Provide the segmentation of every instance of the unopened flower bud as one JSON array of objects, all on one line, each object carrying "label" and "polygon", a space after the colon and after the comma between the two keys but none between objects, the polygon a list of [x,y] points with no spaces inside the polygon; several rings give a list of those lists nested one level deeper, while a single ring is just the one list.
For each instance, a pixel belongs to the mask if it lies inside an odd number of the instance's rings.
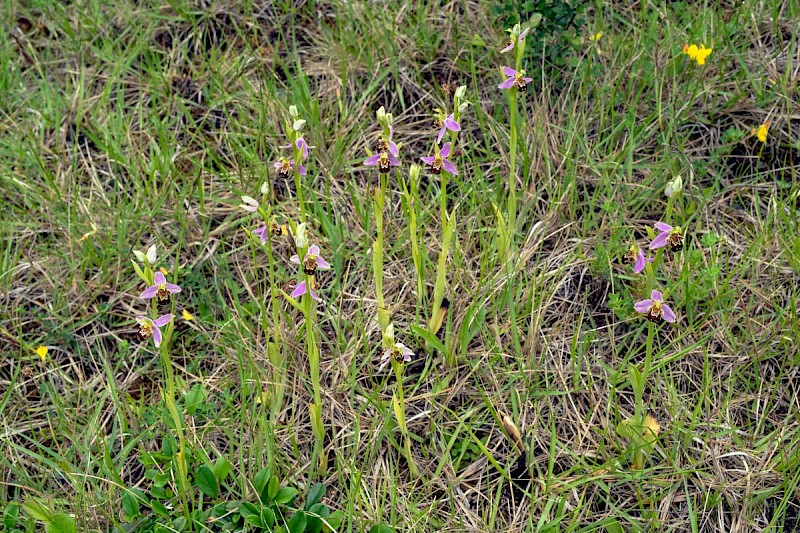
[{"label": "unopened flower bud", "polygon": [[294,105],[290,105],[289,107],[289,111],[290,115],[293,119],[297,119],[299,115],[297,107]]},{"label": "unopened flower bud", "polygon": [[144,253],[138,250],[133,250],[133,254],[140,263],[144,263],[148,260],[147,259]]},{"label": "unopened flower bud", "polygon": [[466,91],[466,85],[462,85],[457,88],[455,92],[455,97],[459,99],[463,99],[465,95]]},{"label": "unopened flower bud", "polygon": [[262,195],[267,195],[269,191],[269,185],[267,181],[263,182],[260,188],[260,191]]},{"label": "unopened flower bud", "polygon": [[295,242],[297,250],[303,250],[307,247],[308,243],[306,232],[306,223],[300,223],[296,229]]},{"label": "unopened flower bud", "polygon": [[156,262],[157,258],[156,245],[154,244],[149,247],[146,256],[147,261],[153,266]]},{"label": "unopened flower bud", "polygon": [[412,182],[418,180],[421,168],[421,166],[417,164],[412,164],[409,169],[409,175],[410,179]]},{"label": "unopened flower bud", "polygon": [[295,120],[292,126],[292,129],[297,132],[301,132],[304,127],[306,123],[306,120],[302,119],[299,119]]},{"label": "unopened flower bud", "polygon": [[383,123],[386,117],[386,114],[384,106],[382,106],[377,110],[376,115],[376,117],[379,123]]},{"label": "unopened flower bud", "polygon": [[669,198],[674,198],[682,191],[683,185],[682,177],[679,175],[667,184],[665,191],[665,195]]},{"label": "unopened flower bud", "polygon": [[470,103],[466,101],[459,104],[458,109],[459,114],[463,114],[467,109]]}]

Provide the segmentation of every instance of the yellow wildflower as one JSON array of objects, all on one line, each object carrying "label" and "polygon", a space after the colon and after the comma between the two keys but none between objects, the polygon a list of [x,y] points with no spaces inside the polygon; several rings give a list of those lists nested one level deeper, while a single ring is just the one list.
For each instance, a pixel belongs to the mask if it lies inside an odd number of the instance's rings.
[{"label": "yellow wildflower", "polygon": [[602,37],[603,33],[604,32],[600,31],[590,36],[589,39],[591,41],[597,41]]},{"label": "yellow wildflower", "polygon": [[48,353],[48,349],[47,347],[42,345],[43,346],[39,346],[36,350],[36,354],[40,357],[42,361],[45,361]]},{"label": "yellow wildflower", "polygon": [[689,56],[690,59],[697,62],[698,66],[704,65],[707,57],[712,53],[713,48],[706,48],[702,43],[699,47],[695,44],[689,45],[688,44],[683,46],[683,53]]},{"label": "yellow wildflower", "polygon": [[761,125],[757,129],[753,128],[751,131],[752,134],[756,135],[759,141],[763,143],[767,142],[768,129],[770,125],[770,121],[767,121]]},{"label": "yellow wildflower", "polygon": [[185,309],[182,310],[182,315],[184,320],[189,321],[194,320],[195,317],[189,311]]}]

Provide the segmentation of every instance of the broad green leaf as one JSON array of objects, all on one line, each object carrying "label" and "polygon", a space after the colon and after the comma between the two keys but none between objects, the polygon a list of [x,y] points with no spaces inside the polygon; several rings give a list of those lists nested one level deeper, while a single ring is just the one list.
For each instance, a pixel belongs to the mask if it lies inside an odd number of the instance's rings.
[{"label": "broad green leaf", "polygon": [[23,509],[27,515],[36,520],[47,521],[51,518],[52,513],[45,503],[35,497],[23,503]]},{"label": "broad green leaf", "polygon": [[45,533],[76,533],[77,529],[74,521],[70,516],[65,513],[57,513],[52,515],[49,521],[45,522]]},{"label": "broad green leaf", "polygon": [[306,524],[306,517],[303,511],[297,511],[287,523],[287,528],[289,533],[304,533],[305,528]]},{"label": "broad green leaf", "polygon": [[282,504],[288,504],[296,497],[299,492],[296,488],[292,487],[284,487],[279,490],[273,499],[275,503]]},{"label": "broad green leaf", "polygon": [[213,471],[207,465],[201,465],[198,469],[195,475],[195,482],[200,491],[207,496],[211,498],[218,498],[219,488],[217,479]]},{"label": "broad green leaf", "polygon": [[308,493],[304,507],[307,511],[312,506],[320,502],[325,494],[326,488],[324,484],[320,483],[315,483],[311,488]]}]

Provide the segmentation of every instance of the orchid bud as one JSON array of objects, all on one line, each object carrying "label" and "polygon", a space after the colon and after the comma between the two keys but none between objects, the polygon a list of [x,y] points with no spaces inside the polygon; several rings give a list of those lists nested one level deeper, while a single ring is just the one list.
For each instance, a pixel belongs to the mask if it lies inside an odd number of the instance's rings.
[{"label": "orchid bud", "polygon": [[290,105],[289,107],[289,111],[290,115],[293,119],[297,119],[299,115],[297,107],[294,105]]},{"label": "orchid bud", "polygon": [[269,191],[269,185],[267,181],[263,182],[260,188],[260,191],[262,195],[267,195]]},{"label": "orchid bud", "polygon": [[466,101],[459,104],[458,109],[459,114],[463,114],[467,109],[470,104],[470,103]]},{"label": "orchid bud", "polygon": [[308,241],[306,233],[306,223],[300,223],[296,229],[295,242],[297,250],[305,250],[308,245]]},{"label": "orchid bud", "polygon": [[138,250],[133,250],[133,254],[140,263],[144,263],[148,260],[147,259],[144,253]]},{"label": "orchid bud", "polygon": [[683,185],[682,177],[679,175],[672,180],[668,183],[665,189],[665,195],[669,198],[674,198],[682,191]]},{"label": "orchid bud", "polygon": [[394,341],[394,327],[392,323],[390,323],[386,329],[384,333],[385,338],[390,340],[393,345]]},{"label": "orchid bud", "polygon": [[409,177],[412,182],[416,182],[419,178],[420,170],[421,170],[421,166],[417,164],[412,164],[409,169]]},{"label": "orchid bud", "polygon": [[154,244],[149,247],[146,256],[147,261],[153,266],[156,262],[157,258],[156,245]]},{"label": "orchid bud", "polygon": [[292,126],[292,129],[297,132],[300,132],[304,127],[306,123],[306,120],[302,119],[299,119],[295,120]]},{"label": "orchid bud", "polygon": [[382,124],[385,120],[386,118],[386,114],[384,106],[382,106],[377,110],[376,115],[377,121]]},{"label": "orchid bud", "polygon": [[462,85],[457,88],[454,94],[456,98],[461,99],[463,99],[465,95],[466,91],[466,85]]}]

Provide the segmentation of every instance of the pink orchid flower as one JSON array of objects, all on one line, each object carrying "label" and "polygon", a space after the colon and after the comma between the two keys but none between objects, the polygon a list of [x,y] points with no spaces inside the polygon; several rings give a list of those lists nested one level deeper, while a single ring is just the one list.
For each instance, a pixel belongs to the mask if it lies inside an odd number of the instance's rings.
[{"label": "pink orchid flower", "polygon": [[524,76],[524,70],[518,71],[503,65],[502,70],[504,75],[508,77],[504,82],[498,85],[498,89],[505,90],[516,86],[519,90],[524,91],[527,85],[532,82],[532,78]]},{"label": "pink orchid flower", "polygon": [[313,288],[308,288],[306,281],[302,281],[295,287],[291,294],[291,297],[298,298],[307,293],[309,293],[314,300],[321,301],[321,298],[314,292]]},{"label": "pink orchid flower", "polygon": [[634,273],[639,273],[645,269],[646,263],[653,263],[653,258],[646,257],[643,250],[638,247],[635,243],[633,243],[625,256],[629,263],[634,263]]},{"label": "pink orchid flower", "polygon": [[147,288],[140,294],[140,298],[145,299],[150,299],[157,296],[159,302],[169,301],[171,294],[181,293],[181,288],[174,284],[167,282],[163,272],[157,271],[154,277],[154,285]]},{"label": "pink orchid flower", "polygon": [[683,247],[683,235],[680,227],[674,227],[662,222],[657,222],[654,227],[662,233],[658,234],[649,245],[649,249],[657,249],[666,246],[672,251],[675,252],[680,251]]},{"label": "pink orchid flower", "polygon": [[527,28],[516,38],[512,35],[510,40],[510,44],[500,51],[500,53],[506,53],[513,50],[517,43],[522,43],[524,39],[529,32],[531,28]]},{"label": "pink orchid flower", "polygon": [[162,340],[162,334],[160,328],[168,324],[172,318],[172,314],[165,314],[155,320],[153,320],[145,316],[137,316],[136,318],[140,327],[140,331],[137,333],[140,340],[144,341],[151,337],[152,337],[156,348],[160,347]]},{"label": "pink orchid flower", "polygon": [[440,143],[447,130],[455,132],[461,131],[461,128],[459,124],[454,118],[454,114],[450,114],[448,117],[443,120],[441,129],[438,134],[437,140],[437,144]]},{"label": "pink orchid flower", "polygon": [[[297,149],[302,151],[302,160],[307,159],[309,154],[309,149],[313,149],[317,147],[311,146],[307,144],[303,137],[298,137],[295,142],[295,145]],[[290,144],[278,147],[283,149],[288,148],[292,148],[291,142]]]},{"label": "pink orchid flower", "polygon": [[[274,167],[278,170],[279,177],[286,179],[292,176],[295,168],[295,161],[293,158],[289,159],[285,158],[281,158],[280,160],[274,163]],[[301,164],[297,166],[297,171],[300,176],[305,176],[307,172],[306,168]]]},{"label": "pink orchid flower", "polygon": [[433,156],[421,157],[421,160],[429,166],[432,173],[436,174],[440,174],[443,169],[453,175],[457,175],[457,170],[453,163],[447,159],[449,157],[451,150],[451,143],[447,142],[437,154]]},{"label": "pink orchid flower", "polygon": [[403,344],[398,342],[384,352],[381,359],[381,363],[379,368],[379,372],[383,370],[393,358],[398,362],[406,363],[410,361],[414,353],[413,351]]},{"label": "pink orchid flower", "polygon": [[[314,275],[317,269],[322,270],[326,270],[330,269],[330,264],[320,256],[320,248],[316,245],[311,245],[303,260],[302,264],[304,272],[309,275]],[[290,258],[290,262],[301,265],[299,257],[296,253]]]},{"label": "pink orchid flower", "polygon": [[673,324],[676,320],[676,315],[667,304],[664,303],[662,293],[654,289],[651,293],[651,299],[646,299],[635,303],[634,307],[636,311],[645,315],[645,318],[653,322],[660,322],[662,319]]}]

